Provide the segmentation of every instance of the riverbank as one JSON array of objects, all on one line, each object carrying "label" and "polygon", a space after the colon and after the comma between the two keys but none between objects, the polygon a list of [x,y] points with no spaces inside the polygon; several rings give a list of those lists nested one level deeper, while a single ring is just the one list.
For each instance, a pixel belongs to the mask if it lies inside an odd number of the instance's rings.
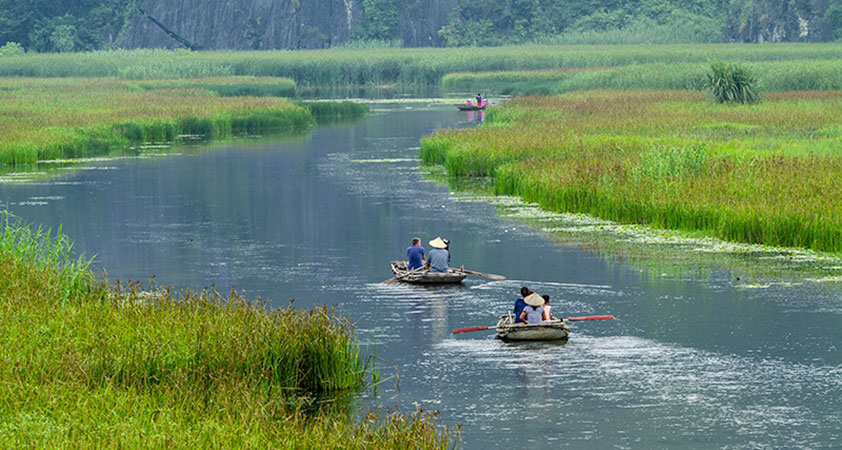
[{"label": "riverbank", "polygon": [[[770,44],[760,46],[752,44],[638,45],[535,45],[457,48],[412,48],[340,49],[288,51],[213,51],[201,52],[156,50],[104,51],[84,53],[28,54],[0,58],[0,76],[47,77],[113,77],[130,80],[249,76],[284,77],[292,79],[300,87],[328,87],[396,85],[404,87],[439,86],[446,74],[469,71],[477,72],[573,68],[609,68],[632,65],[690,63],[705,65],[712,59],[746,62],[779,61],[825,61],[830,64],[837,60],[842,45],[834,43],[808,44]],[[472,86],[469,92],[477,92],[478,86]]]},{"label": "riverbank", "polygon": [[72,259],[68,239],[6,222],[0,232],[0,296],[0,319],[3,323],[0,342],[5,350],[0,357],[0,441],[4,448],[62,446],[204,448],[263,448],[272,447],[351,448],[384,447],[447,448],[458,429],[441,425],[433,415],[420,412],[408,415],[372,412],[355,421],[350,403],[341,399],[377,381],[377,370],[360,353],[351,322],[336,311],[325,307],[304,311],[289,307],[269,311],[264,303],[247,301],[234,292],[223,296],[214,291],[178,292],[172,289],[142,290],[138,284],[107,285],[88,270],[89,261]]},{"label": "riverbank", "polygon": [[[705,62],[666,61],[644,64],[637,63],[612,67],[590,67],[559,69],[498,71],[494,72],[466,72],[446,74],[442,80],[443,90],[451,92],[489,92],[495,94],[513,95],[558,94],[582,90],[603,89],[620,89],[701,90],[711,66]],[[842,90],[842,63],[838,59],[810,58],[790,60],[752,60],[744,65],[758,78],[758,85],[764,92],[780,92],[796,90]],[[747,61],[743,55],[734,55],[740,57],[739,61]]]},{"label": "riverbank", "polygon": [[243,77],[132,81],[109,78],[0,78],[0,132],[4,137],[0,147],[0,164],[19,164],[48,160],[95,157],[132,149],[136,154],[141,143],[169,144],[196,139],[218,139],[233,136],[306,130],[321,121],[358,117],[366,112],[365,106],[348,103],[324,103],[314,107],[276,96],[294,92],[294,84],[290,79]]},{"label": "riverbank", "polygon": [[842,251],[842,215],[837,174],[842,160],[838,155],[839,117],[842,95],[838,92],[795,92],[768,94],[762,103],[749,106],[719,106],[709,103],[701,94],[683,91],[587,91],[552,97],[533,97],[518,99],[488,111],[485,125],[475,129],[441,131],[423,140],[420,155],[425,162],[443,164],[452,176],[492,176],[494,194],[515,195],[552,211],[582,213],[623,223],[643,224],[658,228],[698,231],[724,240],[834,252]]}]

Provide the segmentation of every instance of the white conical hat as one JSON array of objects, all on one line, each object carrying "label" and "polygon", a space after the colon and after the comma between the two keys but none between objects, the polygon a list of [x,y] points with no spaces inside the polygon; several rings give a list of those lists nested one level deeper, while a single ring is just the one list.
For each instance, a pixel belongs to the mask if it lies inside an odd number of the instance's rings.
[{"label": "white conical hat", "polygon": [[532,306],[540,306],[544,305],[544,300],[541,296],[536,293],[533,292],[533,293],[524,298],[524,302],[529,305]]},{"label": "white conical hat", "polygon": [[428,244],[432,247],[442,249],[446,248],[447,245],[445,243],[440,236],[432,240]]}]

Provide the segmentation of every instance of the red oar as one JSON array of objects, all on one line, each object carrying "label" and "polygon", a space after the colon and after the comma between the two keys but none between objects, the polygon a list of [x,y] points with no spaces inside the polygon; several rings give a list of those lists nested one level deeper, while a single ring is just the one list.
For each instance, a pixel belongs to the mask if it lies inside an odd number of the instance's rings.
[{"label": "red oar", "polygon": [[615,316],[607,315],[599,315],[597,316],[589,316],[573,317],[569,317],[564,320],[568,321],[582,321],[605,320],[613,320]]},{"label": "red oar", "polygon": [[496,326],[481,326],[479,327],[474,327],[459,329],[453,330],[452,333],[455,334],[467,332],[486,330],[494,328],[496,328]]}]

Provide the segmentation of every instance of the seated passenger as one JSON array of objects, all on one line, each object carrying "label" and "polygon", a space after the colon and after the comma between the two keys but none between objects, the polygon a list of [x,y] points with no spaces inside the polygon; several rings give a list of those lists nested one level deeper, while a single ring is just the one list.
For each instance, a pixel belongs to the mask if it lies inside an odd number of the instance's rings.
[{"label": "seated passenger", "polygon": [[514,315],[514,323],[522,323],[521,314],[526,304],[523,299],[533,292],[527,287],[523,286],[520,290],[520,297],[516,300],[513,311]]},{"label": "seated passenger", "polygon": [[551,306],[549,305],[550,297],[551,296],[544,294],[546,295],[542,295],[544,302],[543,306],[544,312],[543,320],[546,321],[550,321],[554,319],[552,319],[551,310]]},{"label": "seated passenger", "polygon": [[429,245],[434,248],[430,250],[426,261],[429,272],[434,273],[444,273],[448,272],[449,253],[446,249],[447,245],[439,236],[437,238],[429,242]]},{"label": "seated passenger", "polygon": [[520,315],[521,320],[528,324],[539,324],[542,322],[544,311],[543,309],[544,299],[536,293],[533,293],[524,298],[526,305]]},{"label": "seated passenger", "polygon": [[417,269],[422,267],[425,256],[425,252],[423,248],[420,243],[420,238],[416,237],[412,239],[412,245],[407,248],[407,252],[408,264],[407,269],[412,270]]}]

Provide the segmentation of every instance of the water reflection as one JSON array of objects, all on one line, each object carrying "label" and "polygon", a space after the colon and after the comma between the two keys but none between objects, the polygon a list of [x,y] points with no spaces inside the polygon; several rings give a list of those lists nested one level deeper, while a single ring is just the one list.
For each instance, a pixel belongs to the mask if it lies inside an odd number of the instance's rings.
[{"label": "water reflection", "polygon": [[479,110],[477,111],[467,111],[467,122],[471,124],[476,123],[480,124],[484,122],[485,116],[485,110]]}]

